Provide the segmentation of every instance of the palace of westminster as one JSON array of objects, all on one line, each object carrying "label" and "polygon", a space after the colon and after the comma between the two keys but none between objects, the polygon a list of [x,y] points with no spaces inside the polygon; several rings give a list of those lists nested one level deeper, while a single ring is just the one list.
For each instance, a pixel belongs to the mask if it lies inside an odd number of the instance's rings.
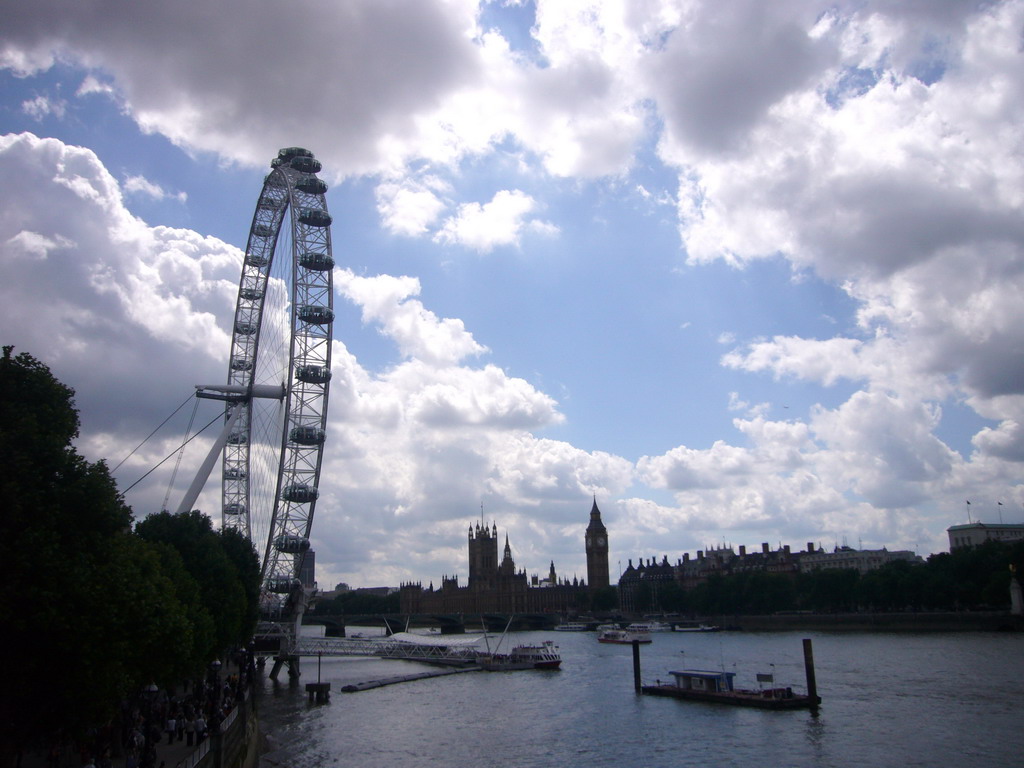
[{"label": "palace of westminster", "polygon": [[[466,586],[460,586],[457,576],[443,576],[440,588],[424,587],[419,582],[405,583],[400,586],[400,610],[407,614],[508,613],[530,614],[543,613],[570,614],[591,609],[593,594],[610,586],[608,534],[595,498],[585,534],[587,569],[586,580],[558,578],[553,561],[547,578],[528,577],[525,570],[516,569],[506,534],[502,559],[498,557],[499,538],[496,524],[471,524],[468,534],[469,575]],[[788,545],[773,550],[764,542],[759,551],[749,551],[742,545],[738,553],[725,546],[698,551],[692,560],[687,553],[673,566],[667,558],[632,561],[619,576],[617,594],[618,609],[628,612],[636,611],[639,592],[645,591],[657,600],[658,587],[671,581],[688,591],[713,575],[755,570],[776,573],[796,573],[822,569],[844,568],[867,572],[895,560],[921,562],[921,558],[909,551],[861,550],[837,546],[831,553],[808,542],[806,551],[792,551]]]},{"label": "palace of westminster", "polygon": [[502,560],[498,560],[498,533],[496,525],[471,525],[468,534],[469,566],[468,585],[459,587],[458,577],[442,577],[441,588],[423,588],[421,583],[404,583],[400,588],[401,612],[412,614],[437,613],[567,613],[588,609],[591,602],[591,592],[609,586],[608,536],[595,499],[590,514],[590,520],[585,536],[587,567],[587,581],[558,579],[553,561],[547,578],[527,577],[525,570],[516,570],[506,534]]}]

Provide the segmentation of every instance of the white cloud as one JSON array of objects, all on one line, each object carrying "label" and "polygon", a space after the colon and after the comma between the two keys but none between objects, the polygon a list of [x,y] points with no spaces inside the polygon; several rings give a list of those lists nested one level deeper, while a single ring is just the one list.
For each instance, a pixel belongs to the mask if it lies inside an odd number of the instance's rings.
[{"label": "white cloud", "polygon": [[[408,551],[416,550],[419,572],[439,574],[461,568],[465,552],[443,537],[476,515],[471,500],[485,499],[520,543],[524,567],[539,568],[552,556],[564,563],[576,562],[591,493],[621,493],[630,483],[632,467],[629,461],[601,452],[587,452],[531,433],[565,422],[553,399],[495,366],[469,367],[463,361],[487,352],[456,319],[439,318],[420,303],[418,280],[385,276],[362,278],[338,269],[336,285],[399,348],[405,361],[372,375],[337,340],[334,345],[330,427],[316,531],[324,572],[341,577],[357,569],[364,579],[391,582],[410,577]],[[4,190],[0,259],[19,259],[18,280],[0,287],[4,340],[41,358],[75,388],[85,421],[81,446],[87,455],[118,461],[199,382],[222,379],[240,258],[238,249],[186,230],[150,226],[124,209],[118,184],[91,151],[26,134],[0,138],[0,184]],[[124,487],[173,450],[177,437],[165,437],[149,444],[118,471]],[[154,475],[160,479],[130,496],[139,517],[162,505],[170,464]],[[547,549],[536,550],[536,516],[564,521],[557,533],[546,532]],[[200,498],[200,508],[216,508],[215,488]],[[178,481],[193,469],[198,460],[186,457]],[[422,541],[439,541],[437,549],[422,549]]]},{"label": "white cloud", "polygon": [[[226,328],[237,283],[240,251],[220,241],[183,230],[148,226],[124,209],[118,184],[91,151],[27,134],[0,136],[0,185],[5,190],[0,231],[0,261],[20,260],[13,279],[0,283],[4,330],[11,342],[53,364],[56,372],[80,389],[79,405],[97,422],[91,428],[110,429],[115,423],[147,418],[152,401],[138,389],[137,381],[150,381],[163,392],[171,372],[194,369],[198,378],[223,375],[222,361],[228,342]],[[89,386],[105,380],[109,388]]]},{"label": "white cloud", "polygon": [[6,257],[13,260],[19,257],[31,259],[46,259],[52,250],[74,247],[74,243],[62,235],[56,234],[51,238],[32,231],[24,230],[10,237],[4,245],[3,252]]},{"label": "white cloud", "polygon": [[37,121],[41,121],[42,119],[51,115],[57,118],[63,118],[66,112],[67,106],[65,101],[58,99],[52,99],[46,96],[40,95],[32,99],[22,102],[22,111]]},{"label": "white cloud", "polygon": [[476,342],[459,319],[439,319],[418,300],[411,298],[421,292],[417,278],[382,275],[370,278],[357,276],[349,270],[336,270],[336,290],[361,305],[364,322],[376,321],[382,324],[382,333],[395,341],[404,357],[418,359],[439,366],[452,365],[466,357],[481,355],[488,349]]},{"label": "white cloud", "polygon": [[550,235],[557,231],[552,224],[541,222],[527,221],[526,217],[536,209],[537,205],[532,197],[518,190],[501,190],[495,194],[491,201],[482,205],[478,203],[468,203],[460,205],[456,215],[447,219],[434,238],[437,242],[463,245],[483,253],[489,252],[496,247],[508,245],[518,245],[521,231],[528,226],[539,227],[542,234]]},{"label": "white cloud", "polygon": [[381,183],[376,190],[377,208],[385,228],[394,233],[409,236],[416,236],[425,234],[438,218],[447,205],[438,195],[443,194],[448,190],[448,184],[435,176],[428,176],[423,178]]},{"label": "white cloud", "polygon": [[183,203],[187,201],[187,194],[183,192],[169,193],[160,186],[139,175],[130,175],[125,178],[123,189],[126,193],[142,194],[150,197],[156,200],[161,200],[169,198]]},{"label": "white cloud", "polygon": [[[1018,489],[1024,441],[1024,168],[1019,139],[1024,116],[1024,67],[1019,66],[1024,3],[837,2],[735,0],[537,3],[531,52],[513,51],[499,33],[478,28],[478,5],[468,0],[295,2],[286,16],[254,14],[238,0],[205,10],[201,26],[189,6],[140,6],[129,25],[110,25],[120,8],[43,1],[9,9],[0,37],[0,64],[22,75],[63,63],[86,69],[78,95],[107,92],[143,129],[228,162],[262,164],[277,146],[306,144],[338,175],[376,174],[376,207],[388,232],[486,252],[565,230],[537,213],[563,209],[546,197],[604,176],[651,200],[647,178],[629,174],[649,146],[679,178],[676,211],[684,256],[693,266],[720,260],[740,268],[758,259],[784,257],[795,271],[840,286],[856,309],[856,325],[820,339],[803,330],[721,333],[726,372],[854,391],[845,402],[813,409],[807,423],[768,421],[763,406],[734,395],[736,435],[703,449],[682,445],[629,467],[621,459],[533,435],[563,423],[553,399],[495,366],[466,363],[488,352],[458,318],[440,318],[422,303],[417,278],[337,273],[337,288],[396,346],[399,363],[372,374],[338,343],[332,399],[332,480],[321,534],[349,558],[370,541],[392,540],[374,556],[393,564],[417,537],[439,543],[440,556],[422,555],[417,564],[433,574],[462,561],[462,550],[443,543],[471,499],[487,497],[530,542],[532,517],[514,505],[558,518],[562,545],[574,536],[567,512],[587,492],[625,493],[634,481],[649,484],[612,508],[636,545],[727,530],[761,539],[864,529],[881,544],[939,541],[953,502],[986,487]],[[54,349],[58,369],[111,420],[110,392],[126,393],[143,363],[156,356],[161,370],[221,369],[238,251],[194,232],[150,226],[126,212],[121,194],[169,195],[159,184],[139,177],[118,184],[91,152],[30,137],[6,137],[0,148],[0,173],[28,192],[4,195],[0,255],[18,266],[18,286],[0,286],[7,326],[20,344]],[[973,435],[973,455],[962,459],[936,436],[950,400],[992,422]],[[506,180],[489,202],[455,203],[478,196],[481,166],[513,157],[524,180]],[[26,115],[57,115],[58,103],[43,97],[24,102]],[[358,524],[371,533],[350,545],[341,539]],[[366,565],[385,579],[397,566]],[[417,521],[395,536],[388,523]],[[114,372],[94,364],[103,349]],[[316,51],[316,67],[294,52]]]},{"label": "white cloud", "polygon": [[93,75],[87,75],[83,80],[76,92],[76,96],[80,97],[93,94],[114,95],[114,88],[110,84],[102,82]]}]

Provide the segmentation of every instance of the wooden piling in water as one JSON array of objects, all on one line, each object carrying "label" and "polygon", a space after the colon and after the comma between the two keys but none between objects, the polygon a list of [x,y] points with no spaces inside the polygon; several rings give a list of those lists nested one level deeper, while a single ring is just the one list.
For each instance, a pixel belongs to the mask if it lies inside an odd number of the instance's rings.
[{"label": "wooden piling in water", "polygon": [[318,682],[316,683],[309,683],[305,686],[310,702],[323,703],[327,703],[330,698],[331,683]]},{"label": "wooden piling in water", "polygon": [[635,692],[638,694],[642,693],[640,658],[640,642],[634,639],[631,644],[632,646],[633,668],[634,682]]},{"label": "wooden piling in water", "polygon": [[820,701],[817,695],[812,643],[811,638],[804,638],[803,645],[807,694],[811,702],[812,711],[816,711],[817,705]]}]

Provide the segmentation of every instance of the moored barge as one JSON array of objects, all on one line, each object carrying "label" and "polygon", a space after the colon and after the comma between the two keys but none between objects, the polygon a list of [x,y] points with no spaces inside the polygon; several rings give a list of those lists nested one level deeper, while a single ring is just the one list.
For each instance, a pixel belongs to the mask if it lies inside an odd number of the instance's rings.
[{"label": "moored barge", "polygon": [[[733,679],[736,673],[698,670],[670,671],[676,682],[641,686],[642,694],[705,702],[710,702],[767,709],[782,710],[818,707],[821,697],[794,693],[791,688],[773,687],[756,690],[734,688]],[[765,680],[771,675],[758,675],[759,679]]]}]

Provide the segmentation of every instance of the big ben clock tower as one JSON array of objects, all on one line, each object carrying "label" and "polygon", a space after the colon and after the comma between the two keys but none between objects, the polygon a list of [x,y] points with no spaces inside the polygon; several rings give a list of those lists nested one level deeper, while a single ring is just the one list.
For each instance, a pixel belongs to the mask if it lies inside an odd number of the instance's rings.
[{"label": "big ben clock tower", "polygon": [[609,586],[609,577],[608,544],[607,531],[602,522],[600,512],[597,506],[595,496],[593,505],[590,513],[590,522],[587,528],[585,537],[587,565],[587,581],[590,589],[595,590]]}]

